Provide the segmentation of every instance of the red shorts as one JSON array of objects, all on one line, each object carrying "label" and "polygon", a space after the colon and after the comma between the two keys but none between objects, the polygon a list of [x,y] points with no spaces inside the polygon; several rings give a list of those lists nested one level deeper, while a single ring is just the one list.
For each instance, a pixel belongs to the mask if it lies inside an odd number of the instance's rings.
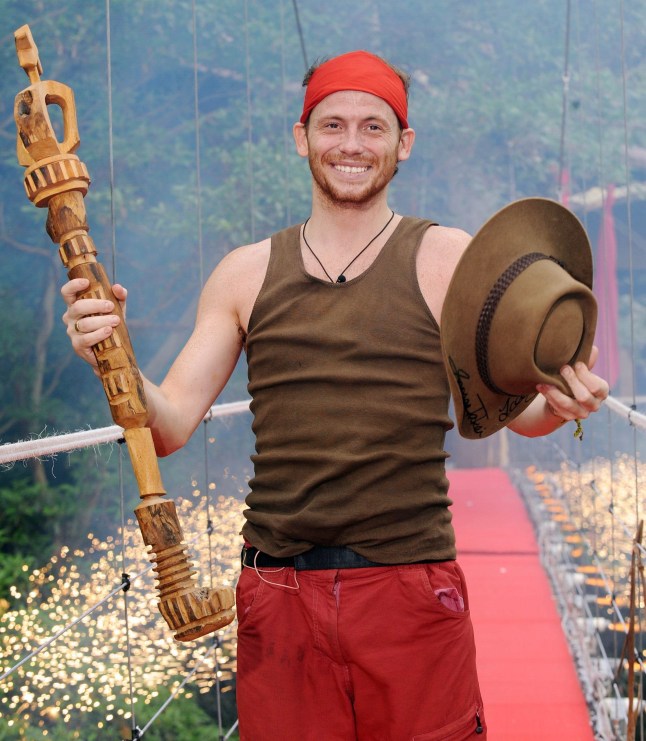
[{"label": "red shorts", "polygon": [[292,568],[243,568],[237,588],[238,633],[237,698],[241,741],[478,741],[486,739],[486,727],[475,666],[475,648],[464,576],[456,561],[418,565],[297,571]]}]

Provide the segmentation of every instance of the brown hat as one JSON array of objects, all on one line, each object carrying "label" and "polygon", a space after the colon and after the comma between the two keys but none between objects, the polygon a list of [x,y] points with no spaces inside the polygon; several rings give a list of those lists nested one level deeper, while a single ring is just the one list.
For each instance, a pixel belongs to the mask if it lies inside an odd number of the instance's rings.
[{"label": "brown hat", "polygon": [[457,265],[446,295],[441,318],[442,350],[452,392],[459,432],[464,438],[484,438],[506,426],[526,408],[536,396],[536,385],[542,383],[555,385],[568,395],[574,395],[558,372],[564,365],[589,359],[596,327],[597,305],[591,290],[593,273],[590,243],[580,222],[569,210],[554,201],[541,198],[528,198],[511,203],[492,216],[474,236]]}]

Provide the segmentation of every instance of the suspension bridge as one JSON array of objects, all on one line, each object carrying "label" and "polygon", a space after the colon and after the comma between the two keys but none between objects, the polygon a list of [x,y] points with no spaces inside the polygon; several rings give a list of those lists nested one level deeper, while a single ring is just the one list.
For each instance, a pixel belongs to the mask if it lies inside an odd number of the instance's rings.
[{"label": "suspension bridge", "polygon": [[[603,90],[601,7],[567,0],[556,23],[564,41],[560,81],[561,115],[552,128],[558,156],[557,197],[576,212],[596,242],[595,259],[600,316],[601,373],[613,377],[614,393],[594,419],[584,422],[584,441],[575,440],[569,425],[545,439],[527,441],[504,431],[489,443],[472,445],[451,436],[446,448],[456,450],[449,469],[459,557],[466,572],[478,648],[478,660],[491,738],[502,741],[646,739],[642,708],[645,647],[643,643],[644,596],[641,494],[646,422],[637,336],[641,314],[637,287],[645,249],[634,212],[646,193],[633,176],[630,101],[636,92],[626,71],[631,51],[624,46],[626,12],[622,1],[612,5],[619,30],[613,63],[622,84],[610,94]],[[235,627],[181,647],[171,638],[154,605],[153,574],[130,511],[122,429],[115,425],[55,435],[39,434],[0,446],[0,465],[9,468],[30,460],[40,460],[55,472],[57,466],[73,466],[81,454],[95,455],[97,466],[113,469],[118,485],[116,527],[106,538],[89,532],[86,546],[43,555],[43,565],[29,573],[29,592],[13,591],[12,602],[0,617],[0,715],[19,738],[46,738],[54,721],[64,720],[70,738],[99,738],[136,739],[154,736],[156,723],[199,694],[208,700],[210,725],[184,729],[196,737],[235,738]],[[239,567],[239,533],[248,470],[221,459],[218,442],[235,431],[252,452],[247,399],[214,405],[193,442],[202,465],[187,472],[185,489],[176,495],[191,553],[209,582],[234,586]],[[196,285],[205,283],[205,209],[204,123],[215,115],[207,108],[199,74],[205,64],[199,43],[204,7],[195,0],[186,6],[191,19],[190,50],[183,61],[190,67],[194,124],[193,133]],[[259,143],[252,63],[254,13],[261,14],[258,2],[239,2],[241,35],[238,50],[248,158],[243,186],[249,201],[248,234],[253,242],[260,227]],[[115,277],[120,196],[113,141],[114,8],[105,0],[105,29],[110,195],[110,240]],[[308,28],[302,6],[282,0],[276,7],[282,33],[280,91],[289,90],[288,55],[308,66]],[[582,99],[595,113],[590,136],[597,138],[598,158],[592,167],[579,161],[574,145]],[[620,353],[613,307],[617,261],[626,278],[621,287],[626,330]],[[610,143],[602,121],[608,96],[620,113],[621,126]],[[587,11],[592,13],[593,59],[580,57]],[[279,165],[286,184],[285,222],[291,223],[290,166],[287,155]],[[508,197],[517,195],[511,176]]]}]

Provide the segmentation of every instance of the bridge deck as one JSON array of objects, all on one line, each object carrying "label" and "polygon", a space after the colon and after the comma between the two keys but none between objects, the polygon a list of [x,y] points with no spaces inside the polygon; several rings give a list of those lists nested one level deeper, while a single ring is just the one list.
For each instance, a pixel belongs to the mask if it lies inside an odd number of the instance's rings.
[{"label": "bridge deck", "polygon": [[452,507],[457,538],[458,557],[466,575],[478,651],[478,667],[490,737],[494,741],[594,741],[586,705],[547,577],[539,560],[536,537],[521,497],[503,471],[495,469],[450,470]]}]

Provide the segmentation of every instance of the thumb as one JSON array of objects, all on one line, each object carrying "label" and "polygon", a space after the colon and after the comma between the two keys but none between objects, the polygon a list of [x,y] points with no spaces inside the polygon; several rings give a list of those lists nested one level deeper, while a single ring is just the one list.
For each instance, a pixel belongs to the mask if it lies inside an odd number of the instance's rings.
[{"label": "thumb", "polygon": [[124,318],[125,320],[126,312],[126,301],[128,292],[126,288],[120,284],[116,283],[112,285],[112,291],[115,298],[118,300],[122,310]]},{"label": "thumb", "polygon": [[593,345],[591,350],[590,357],[587,364],[589,369],[593,368],[598,359],[599,353],[599,348],[595,345]]}]

